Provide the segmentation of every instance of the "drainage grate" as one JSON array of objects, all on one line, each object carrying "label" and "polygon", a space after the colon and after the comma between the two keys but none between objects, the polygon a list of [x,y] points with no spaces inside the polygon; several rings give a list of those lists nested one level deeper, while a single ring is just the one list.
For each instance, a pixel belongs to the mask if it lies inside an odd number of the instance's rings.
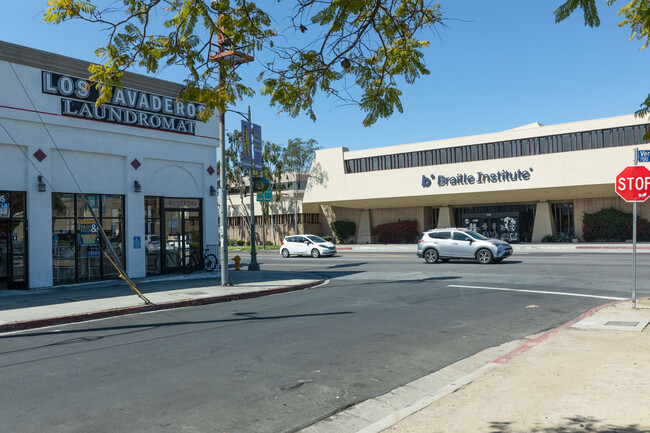
[{"label": "drainage grate", "polygon": [[634,327],[638,326],[640,322],[626,321],[609,321],[604,324],[604,326],[619,326],[630,327]]}]

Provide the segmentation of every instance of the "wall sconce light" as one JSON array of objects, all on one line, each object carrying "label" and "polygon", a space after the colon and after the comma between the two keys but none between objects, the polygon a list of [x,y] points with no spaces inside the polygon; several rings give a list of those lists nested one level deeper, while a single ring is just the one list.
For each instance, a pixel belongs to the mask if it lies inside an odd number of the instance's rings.
[{"label": "wall sconce light", "polygon": [[44,181],[43,182],[43,177],[42,175],[38,175],[38,191],[41,192],[46,192],[46,185]]},{"label": "wall sconce light", "polygon": [[214,186],[210,185],[210,196],[216,196],[217,191],[216,190]]},{"label": "wall sconce light", "polygon": [[136,180],[134,182],[134,192],[138,193],[141,192],[141,187],[140,183]]}]

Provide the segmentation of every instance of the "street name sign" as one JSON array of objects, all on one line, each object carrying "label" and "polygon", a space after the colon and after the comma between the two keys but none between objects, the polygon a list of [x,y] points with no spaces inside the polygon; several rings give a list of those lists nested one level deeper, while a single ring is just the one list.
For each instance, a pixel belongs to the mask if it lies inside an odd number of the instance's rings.
[{"label": "street name sign", "polygon": [[615,189],[617,194],[627,202],[643,202],[650,196],[650,171],[644,166],[627,166],[616,178]]}]

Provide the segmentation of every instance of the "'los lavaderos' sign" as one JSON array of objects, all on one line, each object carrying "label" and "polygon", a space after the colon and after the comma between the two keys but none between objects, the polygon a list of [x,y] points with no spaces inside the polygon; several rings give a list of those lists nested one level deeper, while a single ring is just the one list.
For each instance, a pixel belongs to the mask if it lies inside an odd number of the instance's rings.
[{"label": "'los lavaderos' sign", "polygon": [[94,106],[99,94],[93,83],[83,79],[46,71],[42,71],[42,92],[55,95],[61,96],[61,114],[67,116],[168,131],[195,135],[196,116],[206,107],[202,104],[193,102],[184,103],[178,102],[173,98],[127,88],[119,89],[114,86],[112,100],[100,107]]}]

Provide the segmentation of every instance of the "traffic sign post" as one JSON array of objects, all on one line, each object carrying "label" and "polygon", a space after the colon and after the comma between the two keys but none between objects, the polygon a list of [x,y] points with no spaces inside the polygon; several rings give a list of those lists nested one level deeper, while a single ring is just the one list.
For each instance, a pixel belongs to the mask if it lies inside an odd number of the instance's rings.
[{"label": "traffic sign post", "polygon": [[637,232],[637,203],[646,201],[650,193],[650,171],[644,166],[638,166],[640,152],[637,147],[634,154],[634,166],[627,166],[616,178],[615,189],[618,195],[622,197],[626,202],[633,202],[633,277],[632,300],[632,308],[636,308],[636,254]]}]

